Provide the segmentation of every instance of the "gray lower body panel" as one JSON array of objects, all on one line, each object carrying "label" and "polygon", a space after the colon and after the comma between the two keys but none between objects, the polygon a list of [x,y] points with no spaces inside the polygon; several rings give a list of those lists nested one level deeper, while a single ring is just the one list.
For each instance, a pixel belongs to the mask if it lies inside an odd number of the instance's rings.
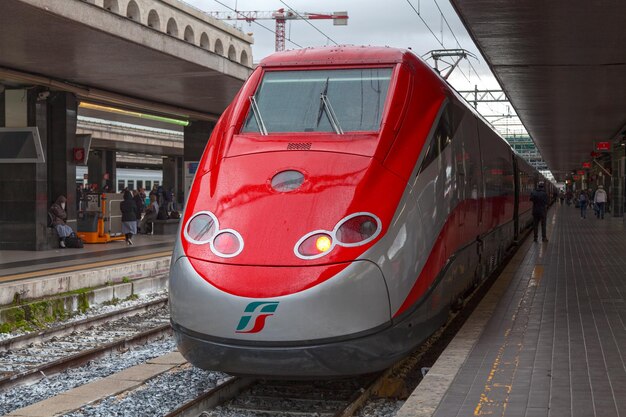
[{"label": "gray lower body panel", "polygon": [[247,375],[292,378],[338,377],[364,374],[382,370],[390,366],[409,353],[439,327],[447,316],[428,321],[424,303],[422,308],[417,309],[398,324],[386,326],[375,332],[359,337],[318,343],[314,341],[300,345],[244,345],[235,340],[212,340],[173,323],[174,332],[180,353],[194,365],[203,369],[221,371],[237,375]]}]

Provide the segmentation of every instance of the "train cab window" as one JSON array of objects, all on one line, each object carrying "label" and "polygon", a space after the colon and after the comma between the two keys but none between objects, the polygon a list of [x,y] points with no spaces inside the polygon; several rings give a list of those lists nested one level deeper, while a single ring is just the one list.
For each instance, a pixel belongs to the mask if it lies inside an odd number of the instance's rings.
[{"label": "train cab window", "polygon": [[270,71],[265,74],[259,88],[251,99],[250,111],[242,129],[244,133],[312,132],[333,132],[339,134],[346,132],[379,130],[392,72],[392,68],[365,68],[357,69],[291,71]]}]

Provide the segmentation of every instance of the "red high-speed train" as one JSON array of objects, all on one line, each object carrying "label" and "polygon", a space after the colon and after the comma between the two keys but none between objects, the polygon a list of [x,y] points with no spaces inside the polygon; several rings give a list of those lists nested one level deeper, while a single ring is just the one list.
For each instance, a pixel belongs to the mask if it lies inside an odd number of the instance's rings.
[{"label": "red high-speed train", "polygon": [[277,53],[263,60],[216,124],[198,168],[190,193],[172,259],[170,281],[171,319],[180,352],[195,366],[237,374],[292,377],[355,375],[384,369],[405,355],[443,324],[453,303],[497,267],[507,251],[532,220],[529,194],[542,176],[514,154],[509,146],[437,73],[410,51],[384,47],[325,47]]}]

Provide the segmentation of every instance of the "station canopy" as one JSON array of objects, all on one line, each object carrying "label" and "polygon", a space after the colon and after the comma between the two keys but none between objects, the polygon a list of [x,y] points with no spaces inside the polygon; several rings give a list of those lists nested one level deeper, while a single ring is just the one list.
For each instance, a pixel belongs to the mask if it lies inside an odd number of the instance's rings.
[{"label": "station canopy", "polygon": [[450,0],[461,19],[491,68],[541,153],[549,168],[557,179],[563,180],[566,174],[581,167],[583,162],[590,161],[595,142],[622,139],[626,129],[626,31],[624,25],[626,2],[614,0],[600,3],[596,2],[563,0],[537,0],[502,2],[498,0]]}]

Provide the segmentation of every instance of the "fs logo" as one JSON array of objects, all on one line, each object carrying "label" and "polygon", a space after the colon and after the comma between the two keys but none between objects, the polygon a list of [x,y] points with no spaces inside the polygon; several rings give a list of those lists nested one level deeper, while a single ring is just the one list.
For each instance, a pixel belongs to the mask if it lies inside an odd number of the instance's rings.
[{"label": "fs logo", "polygon": [[236,329],[236,333],[257,333],[263,330],[265,325],[266,319],[274,313],[278,306],[279,302],[271,301],[267,302],[253,302],[247,305]]}]

